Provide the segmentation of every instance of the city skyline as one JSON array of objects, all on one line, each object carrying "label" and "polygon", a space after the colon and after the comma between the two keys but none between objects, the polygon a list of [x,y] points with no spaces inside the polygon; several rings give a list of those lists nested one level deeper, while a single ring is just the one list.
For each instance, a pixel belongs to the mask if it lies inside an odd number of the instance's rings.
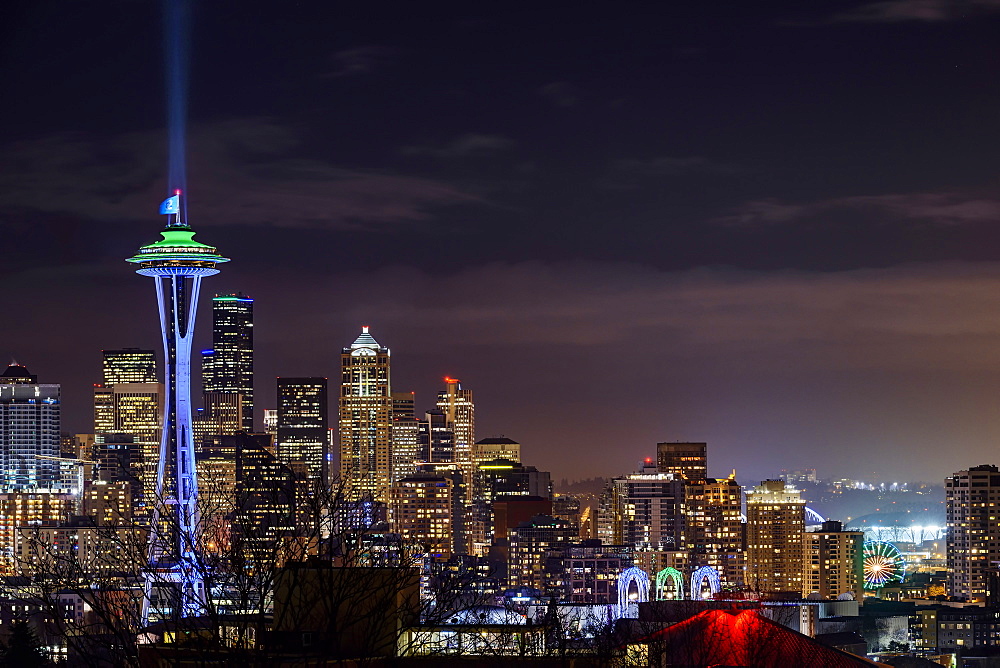
[{"label": "city skyline", "polygon": [[[956,468],[995,463],[1000,385],[1000,195],[993,157],[1000,148],[992,47],[1000,14],[993,3],[896,2],[836,2],[716,11],[702,6],[648,9],[577,7],[568,20],[553,8],[376,9],[362,16],[310,1],[280,10],[251,1],[236,23],[219,7],[199,7],[194,18],[189,195],[200,229],[239,260],[211,288],[221,294],[241,291],[255,298],[256,409],[275,408],[272,377],[334,376],[339,348],[365,323],[395,352],[394,390],[415,392],[418,413],[431,407],[443,376],[459,377],[476,391],[478,436],[505,435],[523,443],[527,461],[568,479],[625,473],[663,441],[706,441],[714,450],[709,475],[761,481],[783,468],[817,468],[824,475],[940,482]],[[0,218],[19,249],[2,267],[13,318],[0,323],[3,353],[63,387],[63,425],[85,433],[101,349],[158,347],[144,286],[121,280],[120,257],[143,241],[164,188],[158,8],[124,1],[106,12],[41,2],[13,11],[0,57],[11,74],[0,157]],[[959,463],[943,467],[936,459],[943,443]],[[196,345],[210,347],[209,331],[202,328]]]}]

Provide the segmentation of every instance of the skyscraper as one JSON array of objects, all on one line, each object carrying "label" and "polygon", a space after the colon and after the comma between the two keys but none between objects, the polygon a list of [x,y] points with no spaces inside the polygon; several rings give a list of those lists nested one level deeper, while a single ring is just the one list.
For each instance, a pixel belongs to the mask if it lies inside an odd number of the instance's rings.
[{"label": "skyscraper", "polygon": [[391,480],[391,425],[393,404],[390,388],[390,352],[388,348],[381,347],[365,326],[355,341],[342,351],[341,360],[342,375],[339,409],[340,472],[350,498],[354,500],[370,498],[386,504]]},{"label": "skyscraper", "polygon": [[946,493],[947,543],[947,566],[949,581],[948,594],[970,602],[985,603],[990,592],[990,571],[1000,559],[1000,524],[996,520],[1000,510],[1000,469],[992,465],[981,465],[957,472],[945,480]]},{"label": "skyscraper", "polygon": [[416,463],[419,459],[420,441],[420,422],[415,418],[414,405],[414,393],[410,392],[391,392],[392,402],[391,446],[392,456],[392,483],[413,474],[416,470]]},{"label": "skyscraper", "polygon": [[466,485],[471,484],[474,467],[472,460],[472,448],[475,443],[475,407],[472,390],[462,389],[460,380],[445,376],[444,381],[446,385],[445,391],[439,392],[437,399],[437,408],[444,414],[446,422],[453,433],[454,447],[453,461],[459,464],[466,478]]},{"label": "skyscraper", "polygon": [[155,351],[136,348],[126,348],[118,350],[102,350],[103,364],[103,384],[107,386],[125,383],[157,383]]},{"label": "skyscraper", "polygon": [[802,596],[818,593],[823,599],[834,599],[848,592],[852,594],[855,600],[862,601],[864,597],[864,531],[844,531],[841,521],[825,521],[818,531],[805,532],[804,537],[805,565]]},{"label": "skyscraper", "polygon": [[723,583],[734,585],[742,585],[744,577],[745,558],[742,516],[742,489],[735,479],[735,473],[727,478],[721,479],[708,478],[690,482],[685,485],[685,548],[689,553],[689,562],[692,569],[704,566],[710,566],[716,569]]},{"label": "skyscraper", "polygon": [[673,474],[676,478],[691,481],[704,480],[707,476],[707,444],[703,442],[683,443],[676,442],[672,443],[663,442],[657,444],[657,467],[659,472]]},{"label": "skyscraper", "polygon": [[212,301],[213,325],[213,348],[202,351],[204,393],[242,394],[242,428],[249,432],[254,430],[253,399],[253,299],[240,293],[215,296]]},{"label": "skyscraper", "polygon": [[746,494],[747,512],[747,565],[746,584],[757,593],[791,592],[800,593],[803,587],[805,504],[799,491],[780,480],[766,480]]},{"label": "skyscraper", "polygon": [[45,457],[60,457],[60,384],[39,384],[36,378],[24,366],[10,364],[0,377],[0,492],[15,492],[27,490],[52,489],[59,483],[59,467],[57,461]]},{"label": "skyscraper", "polygon": [[605,536],[611,544],[662,546],[674,550],[682,550],[684,535],[684,482],[670,473],[659,472],[650,464],[642,468],[639,472],[612,479],[608,484],[610,494],[608,511],[610,523],[601,518],[610,528],[610,536]]},{"label": "skyscraper", "polygon": [[181,218],[180,190],[169,201],[168,222],[159,240],[143,247],[127,261],[138,264],[137,273],[154,278],[164,347],[165,400],[162,437],[158,461],[154,513],[150,535],[150,563],[143,606],[143,619],[196,615],[203,609],[204,583],[196,568],[197,480],[191,424],[192,420],[190,374],[192,343],[201,279],[219,272],[216,266],[229,260],[218,254],[215,248],[193,240],[194,232]]},{"label": "skyscraper", "polygon": [[327,484],[329,474],[328,467],[329,442],[328,427],[329,420],[328,397],[328,379],[321,377],[277,378],[278,416],[276,446],[277,458],[302,478]]}]

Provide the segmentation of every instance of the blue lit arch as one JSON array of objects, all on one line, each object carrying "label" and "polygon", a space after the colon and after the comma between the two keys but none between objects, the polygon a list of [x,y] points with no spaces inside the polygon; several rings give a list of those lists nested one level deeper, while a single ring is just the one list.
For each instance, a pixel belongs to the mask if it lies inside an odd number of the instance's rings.
[{"label": "blue lit arch", "polygon": [[689,595],[692,600],[697,600],[700,595],[702,582],[706,579],[708,580],[710,593],[712,595],[718,594],[721,589],[721,581],[718,571],[714,568],[710,566],[702,566],[692,573],[689,591]]},{"label": "blue lit arch", "polygon": [[[618,614],[619,618],[628,616],[630,604],[634,603],[647,602],[649,598],[650,581],[647,572],[633,565],[622,572],[617,579],[618,591]],[[637,596],[635,600],[629,600],[629,590],[633,582],[637,586]]]}]

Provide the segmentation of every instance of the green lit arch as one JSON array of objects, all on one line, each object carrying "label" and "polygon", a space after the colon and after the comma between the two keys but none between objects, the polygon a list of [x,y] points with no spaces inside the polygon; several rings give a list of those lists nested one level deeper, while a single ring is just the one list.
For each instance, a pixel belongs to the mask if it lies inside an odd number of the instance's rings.
[{"label": "green lit arch", "polygon": [[669,578],[673,584],[674,594],[673,599],[678,600],[683,599],[683,576],[676,568],[668,567],[661,570],[656,574],[655,581],[655,600],[667,600],[665,586]]}]

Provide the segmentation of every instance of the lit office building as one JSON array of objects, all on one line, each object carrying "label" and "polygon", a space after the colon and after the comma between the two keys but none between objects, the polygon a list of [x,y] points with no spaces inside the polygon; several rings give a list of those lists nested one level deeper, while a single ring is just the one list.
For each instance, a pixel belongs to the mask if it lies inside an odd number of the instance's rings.
[{"label": "lit office building", "polygon": [[328,450],[329,430],[327,379],[318,377],[277,378],[278,416],[276,450],[278,459],[289,467],[301,477],[326,484],[328,480]]},{"label": "lit office building", "polygon": [[455,457],[455,446],[454,433],[444,412],[439,410],[433,410],[425,412],[425,419],[418,422],[418,461],[434,463],[458,463]]},{"label": "lit office building", "polygon": [[268,449],[269,441],[268,436],[244,434],[222,438],[223,445],[233,441],[236,455],[236,520],[233,533],[235,538],[241,540],[251,555],[267,567],[301,558],[310,546],[302,543],[296,536],[297,484],[292,470],[279,461]]},{"label": "lit office building", "polygon": [[633,551],[631,546],[617,545],[603,545],[597,539],[557,546],[546,555],[544,568],[546,577],[546,591],[557,592],[560,601],[585,604],[618,604],[617,580],[622,571],[633,565]]},{"label": "lit office building", "polygon": [[394,483],[401,479],[412,475],[416,470],[416,463],[420,457],[420,422],[415,418],[414,407],[414,392],[409,392],[391,392],[392,404],[391,446],[392,454],[392,479]]},{"label": "lit office building", "polygon": [[689,553],[689,562],[692,568],[710,566],[716,569],[723,583],[741,586],[744,580],[745,560],[742,514],[742,490],[732,474],[729,478],[719,479],[709,478],[688,482],[685,486],[685,548]]},{"label": "lit office building", "polygon": [[130,435],[140,452],[141,476],[143,487],[141,498],[150,499],[155,498],[157,467],[161,439],[164,389],[163,383],[121,383],[112,385],[100,384],[94,386],[95,432],[97,446],[112,435],[117,438],[124,434]]},{"label": "lit office building", "polygon": [[498,459],[505,459],[520,462],[521,458],[520,447],[519,443],[511,439],[504,437],[491,437],[480,440],[472,446],[472,457],[473,465],[476,466],[483,462]]},{"label": "lit office building", "polygon": [[437,408],[444,413],[446,424],[450,425],[454,440],[454,461],[460,464],[465,475],[467,484],[471,482],[474,469],[472,457],[472,449],[475,443],[475,407],[472,390],[462,389],[461,380],[445,377],[444,381],[446,385],[445,391],[439,392],[437,399]]},{"label": "lit office building", "polygon": [[818,530],[804,533],[805,564],[802,596],[806,597],[817,593],[824,599],[835,599],[848,592],[858,601],[863,601],[864,593],[864,531],[844,531],[841,521],[825,521]]},{"label": "lit office building", "polygon": [[212,301],[213,325],[213,344],[211,349],[202,351],[203,371],[204,393],[237,394],[242,397],[241,428],[251,433],[254,427],[253,314],[253,299],[238,293],[234,294],[216,295]]},{"label": "lit office building", "polygon": [[994,465],[981,465],[957,472],[945,480],[947,528],[947,565],[949,580],[949,595],[971,602],[984,603],[989,595],[996,596],[996,592],[990,591],[989,572],[996,568],[996,562],[1000,561],[1000,523],[996,522],[1000,510],[1000,470]]},{"label": "lit office building", "polygon": [[610,544],[639,546],[643,544],[672,547],[677,550],[683,545],[684,513],[684,482],[669,473],[658,472],[650,463],[637,473],[613,479],[609,482],[604,504],[600,511],[604,531],[598,536]]},{"label": "lit office building", "polygon": [[747,563],[746,584],[756,593],[794,592],[798,595],[803,589],[805,503],[798,490],[779,480],[766,480],[746,494],[747,514]]},{"label": "lit office building", "polygon": [[238,393],[209,392],[203,393],[204,407],[193,416],[192,429],[196,446],[206,440],[215,436],[234,435],[237,431],[246,431],[244,396]]},{"label": "lit office building", "polygon": [[393,403],[390,387],[390,350],[378,344],[366,326],[354,342],[342,351],[341,360],[342,373],[339,408],[340,474],[350,499],[357,500],[369,498],[384,503],[388,501],[391,472],[391,432]]},{"label": "lit office building", "polygon": [[0,493],[0,574],[9,575],[15,574],[15,563],[22,527],[67,521],[73,515],[78,514],[79,498],[72,494],[41,490],[29,490]]},{"label": "lit office building", "polygon": [[579,537],[570,525],[547,515],[537,515],[509,530],[509,549],[507,561],[508,569],[508,587],[524,587],[545,589],[546,585],[545,561],[547,555]]},{"label": "lit office building", "polygon": [[39,384],[36,377],[23,366],[11,364],[0,377],[0,491],[8,492],[38,489],[53,489],[60,484],[60,469],[57,461],[50,458],[58,458],[61,452],[60,431],[60,384]]},{"label": "lit office building", "polygon": [[665,443],[657,443],[657,470],[661,473],[673,474],[676,478],[691,481],[704,480],[707,476],[707,444],[703,442],[681,443]]},{"label": "lit office building", "polygon": [[128,383],[156,383],[158,379],[156,371],[155,351],[136,348],[126,348],[118,350],[102,350],[103,362],[103,384],[107,386]]},{"label": "lit office building", "polygon": [[277,409],[265,409],[263,412],[264,432],[275,436],[277,432],[278,414]]}]

